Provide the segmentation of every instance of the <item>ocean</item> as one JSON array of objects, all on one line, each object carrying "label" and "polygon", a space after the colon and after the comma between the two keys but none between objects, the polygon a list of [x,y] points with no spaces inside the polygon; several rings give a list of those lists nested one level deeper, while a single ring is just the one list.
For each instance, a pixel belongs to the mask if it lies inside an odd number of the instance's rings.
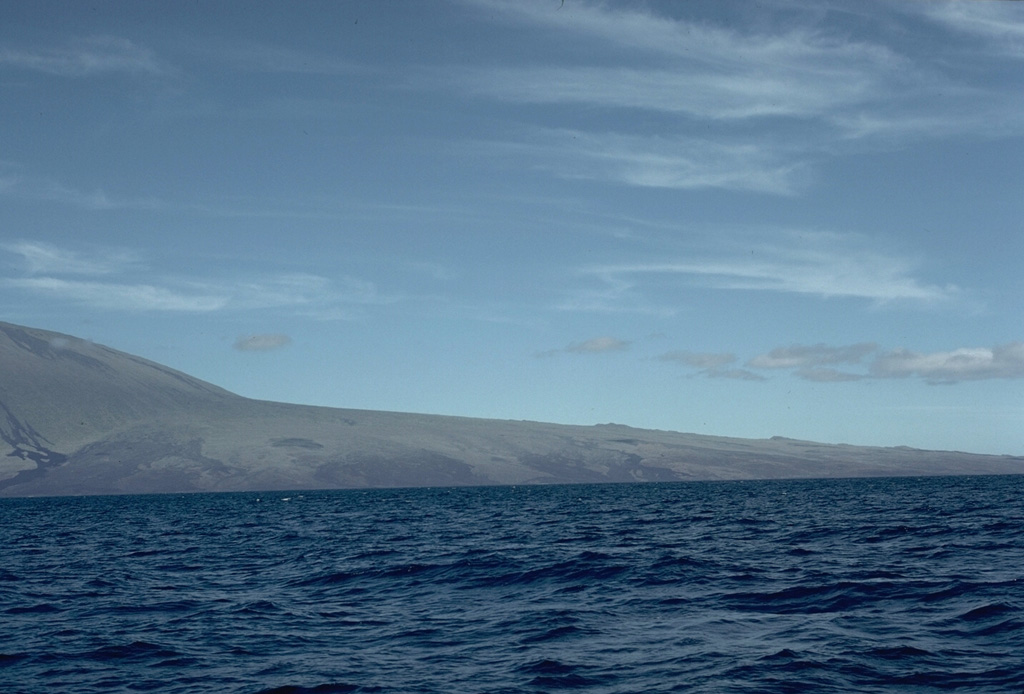
[{"label": "ocean", "polygon": [[45,692],[292,693],[374,692],[473,693],[562,692],[1024,692],[1024,476],[1004,476],[327,491],[57,498],[0,499],[0,690],[12,694]]}]

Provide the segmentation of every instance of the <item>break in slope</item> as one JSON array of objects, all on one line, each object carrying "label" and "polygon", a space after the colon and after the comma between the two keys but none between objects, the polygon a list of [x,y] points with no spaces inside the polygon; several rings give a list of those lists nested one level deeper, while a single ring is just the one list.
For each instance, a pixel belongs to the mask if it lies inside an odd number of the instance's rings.
[{"label": "break in slope", "polygon": [[647,481],[841,476],[1024,473],[1024,458],[822,444],[785,439],[749,440],[635,429],[618,425],[578,426],[302,406],[247,399],[148,360],[70,336],[0,322],[0,496],[368,487]]}]

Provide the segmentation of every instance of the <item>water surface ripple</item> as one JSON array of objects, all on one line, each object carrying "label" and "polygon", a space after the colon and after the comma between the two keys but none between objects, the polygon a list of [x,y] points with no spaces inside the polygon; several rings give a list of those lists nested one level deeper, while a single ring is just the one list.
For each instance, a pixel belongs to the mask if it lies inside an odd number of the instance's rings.
[{"label": "water surface ripple", "polygon": [[1024,692],[1024,477],[977,477],[222,494],[0,500],[0,689],[6,692],[233,692],[253,694],[317,692],[858,692]]}]

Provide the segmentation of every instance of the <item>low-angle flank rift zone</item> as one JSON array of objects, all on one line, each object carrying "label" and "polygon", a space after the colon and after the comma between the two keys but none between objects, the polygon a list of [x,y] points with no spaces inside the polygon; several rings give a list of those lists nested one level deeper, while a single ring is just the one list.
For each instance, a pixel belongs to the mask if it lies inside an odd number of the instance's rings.
[{"label": "low-angle flank rift zone", "polygon": [[778,437],[754,440],[637,429],[617,424],[581,426],[305,406],[247,399],[161,365],[78,338],[0,322],[0,496],[443,486],[963,474],[1007,474],[1024,472],[1024,458],[912,449],[820,444]]}]

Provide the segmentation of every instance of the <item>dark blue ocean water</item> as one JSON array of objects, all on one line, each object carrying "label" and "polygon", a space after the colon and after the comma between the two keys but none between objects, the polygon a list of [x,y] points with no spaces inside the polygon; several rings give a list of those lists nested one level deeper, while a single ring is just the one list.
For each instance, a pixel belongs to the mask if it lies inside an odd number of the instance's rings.
[{"label": "dark blue ocean water", "polygon": [[0,692],[559,692],[1024,692],[1024,476],[355,491],[0,500]]}]

